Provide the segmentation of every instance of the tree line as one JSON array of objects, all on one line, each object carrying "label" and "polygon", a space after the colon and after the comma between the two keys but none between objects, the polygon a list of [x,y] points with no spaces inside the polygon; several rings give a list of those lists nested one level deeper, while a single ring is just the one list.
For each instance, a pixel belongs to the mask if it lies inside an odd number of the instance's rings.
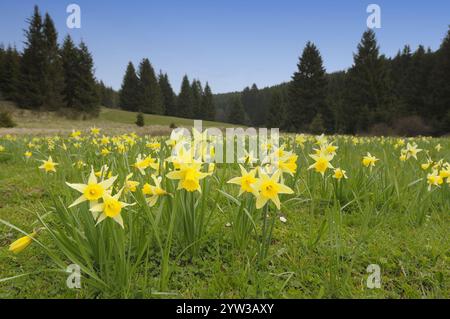
[{"label": "tree line", "polygon": [[58,34],[53,21],[47,12],[43,18],[37,6],[35,6],[33,14],[28,20],[28,28],[25,32],[24,50],[20,52],[14,47],[8,46],[6,49],[0,46],[0,93],[3,98],[16,102],[19,107],[35,110],[47,110],[54,111],[62,108],[71,110],[75,113],[80,112],[97,115],[99,111],[99,87],[94,75],[94,66],[92,56],[83,40],[77,46],[68,34],[65,38],[61,47],[58,43]]},{"label": "tree line", "polygon": [[260,126],[278,127],[288,131],[318,133],[322,132],[355,134],[360,133],[412,135],[421,134],[444,134],[450,132],[450,29],[447,33],[439,49],[434,52],[420,45],[414,52],[406,45],[395,57],[389,58],[380,53],[375,34],[372,30],[367,30],[363,35],[355,53],[353,64],[348,70],[327,74],[318,48],[311,41],[306,44],[290,82],[259,90],[255,84],[239,92],[216,95],[215,99],[218,106],[218,115],[221,120],[227,120],[233,123]]},{"label": "tree line", "polygon": [[5,48],[0,45],[0,98],[16,102],[19,107],[35,110],[57,111],[62,109],[64,114],[88,114],[94,116],[98,115],[101,105],[112,108],[119,107],[125,110],[209,120],[215,120],[215,110],[212,91],[208,83],[203,87],[200,81],[195,79],[191,83],[185,75],[178,97],[173,90],[166,73],[161,73],[157,76],[148,58],[143,59],[136,71],[132,63],[128,64],[121,89],[117,92],[112,88],[97,80],[94,75],[94,62],[86,44],[82,41],[77,45],[68,34],[61,45],[58,44],[58,34],[53,21],[47,12],[43,18],[36,5],[33,14],[28,20],[28,28],[25,32],[24,48],[22,52],[11,46]]},{"label": "tree line", "polygon": [[153,114],[157,114],[207,120],[214,120],[215,116],[215,108],[212,91],[208,83],[203,87],[200,81],[195,79],[190,82],[186,74],[183,78],[180,91],[177,97],[169,81],[167,73],[160,72],[157,77],[149,59],[145,58],[140,62],[137,71],[132,62],[128,63],[119,94],[120,98],[119,106],[123,109],[127,110]]}]

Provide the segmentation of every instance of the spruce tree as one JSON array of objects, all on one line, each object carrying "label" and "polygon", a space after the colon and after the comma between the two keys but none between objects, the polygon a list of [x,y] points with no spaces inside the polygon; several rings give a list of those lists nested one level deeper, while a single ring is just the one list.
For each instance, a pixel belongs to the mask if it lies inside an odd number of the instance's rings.
[{"label": "spruce tree", "polygon": [[191,86],[191,90],[193,107],[193,115],[195,119],[203,119],[205,118],[205,114],[203,113],[202,104],[202,100],[203,90],[200,81],[194,79],[192,82]]},{"label": "spruce tree", "polygon": [[153,68],[149,60],[146,58],[142,60],[139,66],[139,75],[140,103],[141,111],[145,113],[156,114],[164,114],[162,97],[159,85]]},{"label": "spruce tree", "polygon": [[63,88],[63,72],[62,63],[57,40],[58,34],[51,18],[48,13],[46,13],[43,25],[44,44],[45,42],[44,53],[45,58],[44,71],[42,80],[44,83],[45,89],[44,102],[44,106],[51,110],[54,110],[60,107],[63,103],[63,98],[62,94]]},{"label": "spruce tree", "polygon": [[436,132],[442,134],[450,132],[450,128],[448,125],[450,122],[450,51],[450,26],[447,34],[442,43],[439,49],[436,53],[436,65],[433,70],[432,81],[433,87],[432,106],[429,110],[429,114],[432,121],[433,126],[436,130]]},{"label": "spruce tree", "polygon": [[373,30],[369,30],[363,33],[361,42],[358,45],[357,52],[354,56],[354,63],[348,72],[346,97],[347,103],[346,113],[352,115],[349,119],[347,132],[352,133],[359,131],[368,131],[371,125],[377,123],[385,123],[389,121],[393,103],[393,95],[387,60],[382,56],[380,56],[375,34]]},{"label": "spruce tree", "polygon": [[330,114],[327,109],[326,102],[326,93],[327,83],[321,55],[316,47],[313,43],[308,42],[305,47],[297,65],[298,69],[293,75],[289,90],[289,105],[287,113],[289,120],[290,128],[295,131],[308,130],[310,124],[317,113]]},{"label": "spruce tree", "polygon": [[169,81],[168,76],[167,74],[162,74],[164,73],[160,72],[158,80],[161,92],[163,104],[164,111],[165,111],[164,115],[175,116],[176,114],[176,96]]},{"label": "spruce tree", "polygon": [[20,94],[18,97],[19,106],[27,108],[37,109],[41,107],[45,100],[45,81],[41,80],[44,73],[46,57],[45,56],[45,41],[43,31],[43,24],[41,15],[37,6],[35,6],[33,15],[28,21],[29,26],[27,31],[25,31],[25,46],[21,61],[21,73],[19,85]]},{"label": "spruce tree", "polygon": [[244,124],[246,118],[245,113],[242,102],[240,96],[237,96],[232,99],[231,109],[228,115],[228,123],[237,124]]},{"label": "spruce tree", "polygon": [[6,80],[4,74],[4,64],[6,52],[5,51],[3,44],[0,43],[0,100],[2,97],[2,93],[5,80]]},{"label": "spruce tree", "polygon": [[282,128],[285,122],[286,118],[285,101],[284,101],[281,93],[276,89],[272,94],[271,101],[268,112],[266,122],[267,127],[272,128]]},{"label": "spruce tree", "polygon": [[80,105],[79,110],[90,114],[96,116],[98,115],[100,110],[99,99],[97,92],[96,81],[94,73],[94,65],[91,53],[89,51],[85,43],[82,41],[79,46],[78,51],[78,61],[79,77],[78,90]]},{"label": "spruce tree", "polygon": [[203,93],[201,102],[202,106],[203,119],[213,121],[215,120],[215,113],[216,113],[214,101],[212,91],[207,81],[205,87],[205,88]]},{"label": "spruce tree", "polygon": [[80,104],[79,97],[78,88],[80,80],[80,71],[78,67],[79,62],[78,59],[78,50],[72,40],[70,36],[71,35],[67,35],[64,40],[61,50],[62,63],[63,71],[63,76],[64,80],[62,94],[63,92],[63,100],[66,107],[74,109]]},{"label": "spruce tree", "polygon": [[20,65],[20,56],[16,49],[9,46],[5,52],[3,58],[2,68],[0,81],[0,90],[4,99],[12,101],[16,101],[20,94],[19,89]]},{"label": "spruce tree", "polygon": [[124,76],[121,88],[120,95],[120,100],[119,104],[121,108],[126,110],[133,111],[140,111],[141,106],[140,103],[140,93],[139,80],[136,74],[135,68],[131,62],[129,62]]},{"label": "spruce tree", "polygon": [[192,95],[191,86],[188,78],[186,74],[183,78],[179,95],[177,99],[177,116],[187,118],[192,118],[193,116],[193,99]]}]

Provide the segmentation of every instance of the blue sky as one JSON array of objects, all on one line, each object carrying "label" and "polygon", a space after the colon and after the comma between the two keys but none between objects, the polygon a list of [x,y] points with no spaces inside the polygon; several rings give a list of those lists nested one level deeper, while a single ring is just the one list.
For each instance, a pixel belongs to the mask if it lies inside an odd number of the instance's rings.
[{"label": "blue sky", "polygon": [[[358,1],[354,0],[338,1],[233,0],[185,1],[166,0],[162,1],[93,1],[81,0],[75,1],[1,0],[0,5],[0,43],[14,44],[21,50],[26,20],[31,14],[34,3],[38,5],[42,12],[48,11],[55,21],[61,39],[69,32],[77,41],[82,38],[87,44],[94,57],[97,77],[118,90],[120,86],[126,65],[130,60],[136,64],[144,57],[148,57],[156,70],[167,72],[174,89],[178,92],[183,74],[209,82],[215,93],[240,90],[253,83],[263,87],[288,81],[295,70],[299,55],[308,39],[313,41],[321,51],[325,67],[330,72],[351,67],[352,55],[366,26],[368,4],[375,3],[381,7],[381,29],[376,30],[382,53],[392,57],[404,44],[409,44],[415,49],[419,43],[436,50],[450,25],[450,0],[422,1]],[[66,6],[71,3],[77,3],[81,8],[82,29],[68,29],[66,25]]]}]

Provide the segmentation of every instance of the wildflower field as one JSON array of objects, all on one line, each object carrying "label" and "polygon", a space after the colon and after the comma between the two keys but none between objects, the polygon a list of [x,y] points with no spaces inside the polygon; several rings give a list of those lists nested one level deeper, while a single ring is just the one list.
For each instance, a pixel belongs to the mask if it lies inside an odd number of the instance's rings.
[{"label": "wildflower field", "polygon": [[[247,153],[233,163],[211,163],[210,159],[217,152],[209,135],[195,131],[191,141],[176,133],[160,137],[131,134],[109,136],[97,128],[60,135],[44,137],[5,135],[0,138],[0,298],[58,298],[65,297],[88,298],[449,298],[450,160],[450,138],[418,138],[288,135],[281,136],[278,146],[268,142],[260,145],[268,155],[257,159],[255,154]],[[68,265],[78,267],[81,275],[79,288],[68,287]],[[380,284],[377,288],[368,284],[373,266],[380,268]]]}]

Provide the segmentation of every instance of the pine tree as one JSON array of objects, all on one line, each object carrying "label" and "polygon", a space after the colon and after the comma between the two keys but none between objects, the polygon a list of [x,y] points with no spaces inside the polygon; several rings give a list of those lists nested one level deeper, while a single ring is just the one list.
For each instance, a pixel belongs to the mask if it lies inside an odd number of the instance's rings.
[{"label": "pine tree", "polygon": [[272,93],[270,106],[268,111],[266,123],[267,127],[272,128],[283,128],[286,118],[285,109],[285,101],[284,101],[281,93],[277,90]]},{"label": "pine tree", "polygon": [[251,88],[246,87],[242,93],[242,102],[245,112],[248,116],[251,124],[257,126],[264,124],[266,118],[265,109],[262,107],[263,103],[263,97],[260,92],[256,84],[252,84]]},{"label": "pine tree", "polygon": [[6,79],[4,75],[5,62],[5,57],[6,53],[3,44],[0,43],[0,99],[2,98],[2,94],[4,83],[5,81],[6,83]]},{"label": "pine tree", "polygon": [[164,114],[162,97],[159,85],[153,68],[149,60],[145,58],[142,61],[139,66],[139,73],[140,103],[141,109],[144,113],[157,114]]},{"label": "pine tree", "polygon": [[202,104],[202,100],[203,90],[200,81],[194,79],[192,82],[191,87],[191,91],[193,107],[193,115],[195,119],[203,119],[205,118],[205,114],[203,113]]},{"label": "pine tree", "polygon": [[28,20],[29,26],[28,30],[25,33],[26,40],[21,62],[21,72],[19,86],[20,95],[18,97],[19,106],[23,107],[36,109],[41,107],[45,100],[45,81],[41,80],[45,69],[45,42],[43,32],[43,26],[42,19],[38,7],[35,5],[33,16]]},{"label": "pine tree", "polygon": [[78,100],[79,96],[78,89],[78,84],[80,81],[80,75],[78,67],[78,51],[73,42],[70,36],[71,35],[67,35],[64,40],[61,51],[62,62],[64,83],[62,92],[63,94],[63,100],[66,107],[74,109],[82,102]]},{"label": "pine tree", "polygon": [[213,121],[215,120],[215,113],[216,113],[214,101],[212,91],[207,81],[205,87],[202,97],[202,102],[201,100],[202,106],[202,113],[204,114],[203,119]]},{"label": "pine tree", "polygon": [[188,77],[185,74],[182,81],[180,93],[177,100],[177,116],[188,118],[192,118],[193,116],[193,101],[191,87]]},{"label": "pine tree", "polygon": [[241,99],[240,95],[239,97],[235,97],[233,98],[231,107],[230,111],[228,115],[228,122],[234,124],[244,124],[246,118],[245,113]]},{"label": "pine tree", "polygon": [[372,124],[379,123],[387,123],[390,119],[393,103],[393,94],[391,85],[387,60],[382,56],[380,56],[374,32],[371,29],[363,33],[362,39],[354,56],[354,63],[348,73],[347,90],[346,95],[347,105],[346,114],[351,114],[347,128],[347,132],[354,133],[358,131],[367,131]]},{"label": "pine tree", "polygon": [[165,115],[174,116],[176,115],[176,96],[169,81],[168,76],[167,74],[162,74],[164,73],[160,72],[158,80],[161,92],[163,104],[163,107],[165,111]]},{"label": "pine tree", "polygon": [[20,66],[20,56],[16,49],[9,46],[3,55],[2,69],[1,74],[0,90],[4,99],[12,101],[16,101],[19,95],[19,88]]},{"label": "pine tree", "polygon": [[305,47],[298,63],[298,70],[293,75],[289,90],[289,105],[287,113],[289,120],[290,128],[296,131],[307,130],[310,124],[317,113],[330,114],[326,105],[326,91],[327,83],[321,55],[316,47],[313,43],[308,42]]},{"label": "pine tree", "polygon": [[450,128],[448,125],[450,117],[450,26],[447,34],[442,43],[439,49],[436,53],[436,65],[433,70],[432,81],[433,86],[432,105],[429,110],[430,117],[434,127],[438,133],[446,133],[450,132]]},{"label": "pine tree", "polygon": [[48,13],[46,13],[43,25],[43,32],[45,45],[44,50],[45,62],[44,67],[43,80],[45,89],[44,106],[52,110],[59,108],[63,103],[63,98],[62,94],[63,88],[63,72],[62,63],[59,51],[59,48],[57,40],[58,35],[52,19],[51,18]]},{"label": "pine tree", "polygon": [[120,100],[119,104],[121,108],[131,111],[140,111],[141,106],[139,96],[140,95],[139,80],[136,74],[135,68],[131,62],[129,62],[126,71],[121,88],[120,95]]},{"label": "pine tree", "polygon": [[78,51],[78,58],[79,78],[78,89],[80,105],[80,110],[95,116],[99,115],[100,108],[96,85],[96,80],[94,74],[94,65],[91,53],[89,51],[85,43],[82,41],[79,46]]}]

